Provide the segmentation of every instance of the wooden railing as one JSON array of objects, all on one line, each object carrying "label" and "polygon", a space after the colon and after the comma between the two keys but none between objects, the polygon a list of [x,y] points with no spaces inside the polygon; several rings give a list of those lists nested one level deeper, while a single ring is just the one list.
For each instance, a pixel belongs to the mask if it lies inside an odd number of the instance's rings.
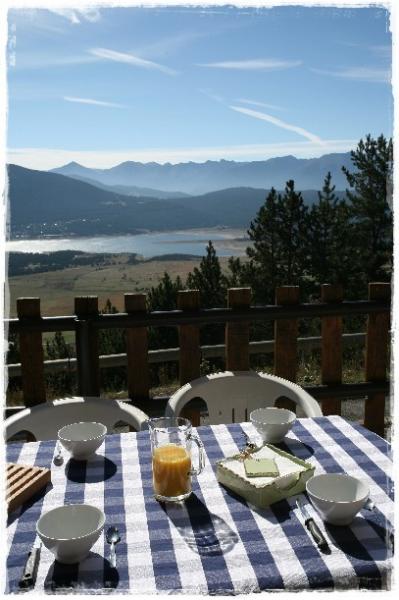
[{"label": "wooden railing", "polygon": [[[46,400],[42,336],[43,332],[74,331],[76,339],[76,363],[78,378],[78,391],[80,395],[98,396],[100,392],[100,361],[98,349],[98,330],[114,328],[126,329],[126,355],[128,378],[128,397],[145,411],[151,405],[150,394],[148,327],[177,326],[179,333],[179,380],[181,385],[199,376],[202,353],[198,327],[214,323],[225,323],[225,365],[227,370],[248,370],[251,347],[248,330],[253,321],[274,320],[274,373],[295,382],[297,375],[298,319],[321,317],[321,385],[304,388],[321,401],[323,414],[341,414],[341,399],[366,396],[364,423],[366,427],[381,434],[384,430],[385,397],[389,390],[387,378],[390,304],[390,285],[385,283],[370,283],[368,301],[344,302],[341,286],[324,284],[321,289],[321,302],[311,304],[299,304],[299,287],[286,286],[276,289],[276,305],[250,306],[251,293],[249,288],[233,288],[228,290],[228,308],[201,309],[198,290],[178,291],[178,311],[147,312],[145,294],[124,294],[125,313],[99,314],[97,296],[75,297],[75,315],[64,317],[41,317],[39,298],[18,298],[17,303],[18,318],[5,321],[10,333],[19,334],[23,396],[25,406],[31,406]],[[365,382],[356,384],[342,384],[342,317],[367,313]]]}]

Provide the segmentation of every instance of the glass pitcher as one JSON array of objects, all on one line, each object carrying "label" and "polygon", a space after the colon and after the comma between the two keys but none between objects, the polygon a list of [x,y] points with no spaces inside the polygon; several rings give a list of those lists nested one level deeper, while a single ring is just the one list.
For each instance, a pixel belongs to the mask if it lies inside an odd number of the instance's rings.
[{"label": "glass pitcher", "polygon": [[[188,498],[191,493],[191,479],[193,475],[197,476],[202,472],[205,462],[205,455],[203,445],[200,439],[192,433],[192,426],[189,420],[183,418],[167,417],[149,419],[148,423],[150,432],[152,455],[153,484],[155,498],[160,501],[179,502]],[[198,469],[193,468],[192,464],[191,451],[192,441],[198,446]]]}]

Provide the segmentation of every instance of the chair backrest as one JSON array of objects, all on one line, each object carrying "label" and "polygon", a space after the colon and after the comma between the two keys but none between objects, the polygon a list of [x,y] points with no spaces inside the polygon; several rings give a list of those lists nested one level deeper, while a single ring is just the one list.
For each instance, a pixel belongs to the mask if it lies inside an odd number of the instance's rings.
[{"label": "chair backrest", "polygon": [[90,397],[74,397],[46,402],[24,410],[6,419],[4,424],[5,430],[5,436],[7,440],[22,431],[31,433],[36,440],[43,440],[56,439],[58,430],[66,424],[82,421],[94,421],[103,423],[111,434],[117,422],[121,421],[139,431],[148,416],[138,408],[121,401]]},{"label": "chair backrest", "polygon": [[252,371],[243,372],[226,372],[214,374],[199,378],[185,385],[172,396],[167,406],[167,414],[178,414],[186,403],[195,398],[200,398],[207,404],[210,424],[248,421],[250,412],[256,408],[274,406],[277,399],[281,397],[288,398],[300,406],[306,416],[322,416],[321,411],[317,402],[298,385],[278,377]]}]

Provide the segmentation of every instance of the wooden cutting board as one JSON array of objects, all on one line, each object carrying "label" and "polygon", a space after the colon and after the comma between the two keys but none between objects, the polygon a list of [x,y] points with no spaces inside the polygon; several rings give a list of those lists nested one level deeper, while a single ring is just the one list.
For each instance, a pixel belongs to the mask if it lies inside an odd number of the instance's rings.
[{"label": "wooden cutting board", "polygon": [[50,469],[16,464],[11,463],[7,463],[6,470],[6,500],[9,513],[16,509],[44,487],[51,481],[51,473]]}]

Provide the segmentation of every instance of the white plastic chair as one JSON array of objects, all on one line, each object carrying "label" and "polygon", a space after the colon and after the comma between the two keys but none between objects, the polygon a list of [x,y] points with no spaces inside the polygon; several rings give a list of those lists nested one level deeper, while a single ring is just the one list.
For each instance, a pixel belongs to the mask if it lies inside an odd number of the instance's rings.
[{"label": "white plastic chair", "polygon": [[105,399],[96,397],[73,397],[43,403],[23,410],[5,420],[4,424],[6,441],[19,432],[27,432],[33,435],[37,441],[57,439],[57,431],[66,424],[82,421],[93,421],[100,422],[107,426],[108,433],[112,433],[115,424],[121,421],[132,427],[136,430],[140,430],[142,425],[149,417],[138,408],[130,405],[122,401]]},{"label": "white plastic chair", "polygon": [[182,387],[172,395],[168,402],[165,412],[166,416],[178,416],[185,405],[194,398],[200,398],[207,404],[209,416],[208,424],[216,424],[248,421],[250,412],[257,408],[274,406],[277,399],[281,397],[288,398],[298,405],[306,417],[317,417],[322,416],[322,412],[317,401],[298,385],[282,378],[268,374],[251,371],[245,371],[235,372],[227,371],[220,373],[208,375],[194,380]]}]

